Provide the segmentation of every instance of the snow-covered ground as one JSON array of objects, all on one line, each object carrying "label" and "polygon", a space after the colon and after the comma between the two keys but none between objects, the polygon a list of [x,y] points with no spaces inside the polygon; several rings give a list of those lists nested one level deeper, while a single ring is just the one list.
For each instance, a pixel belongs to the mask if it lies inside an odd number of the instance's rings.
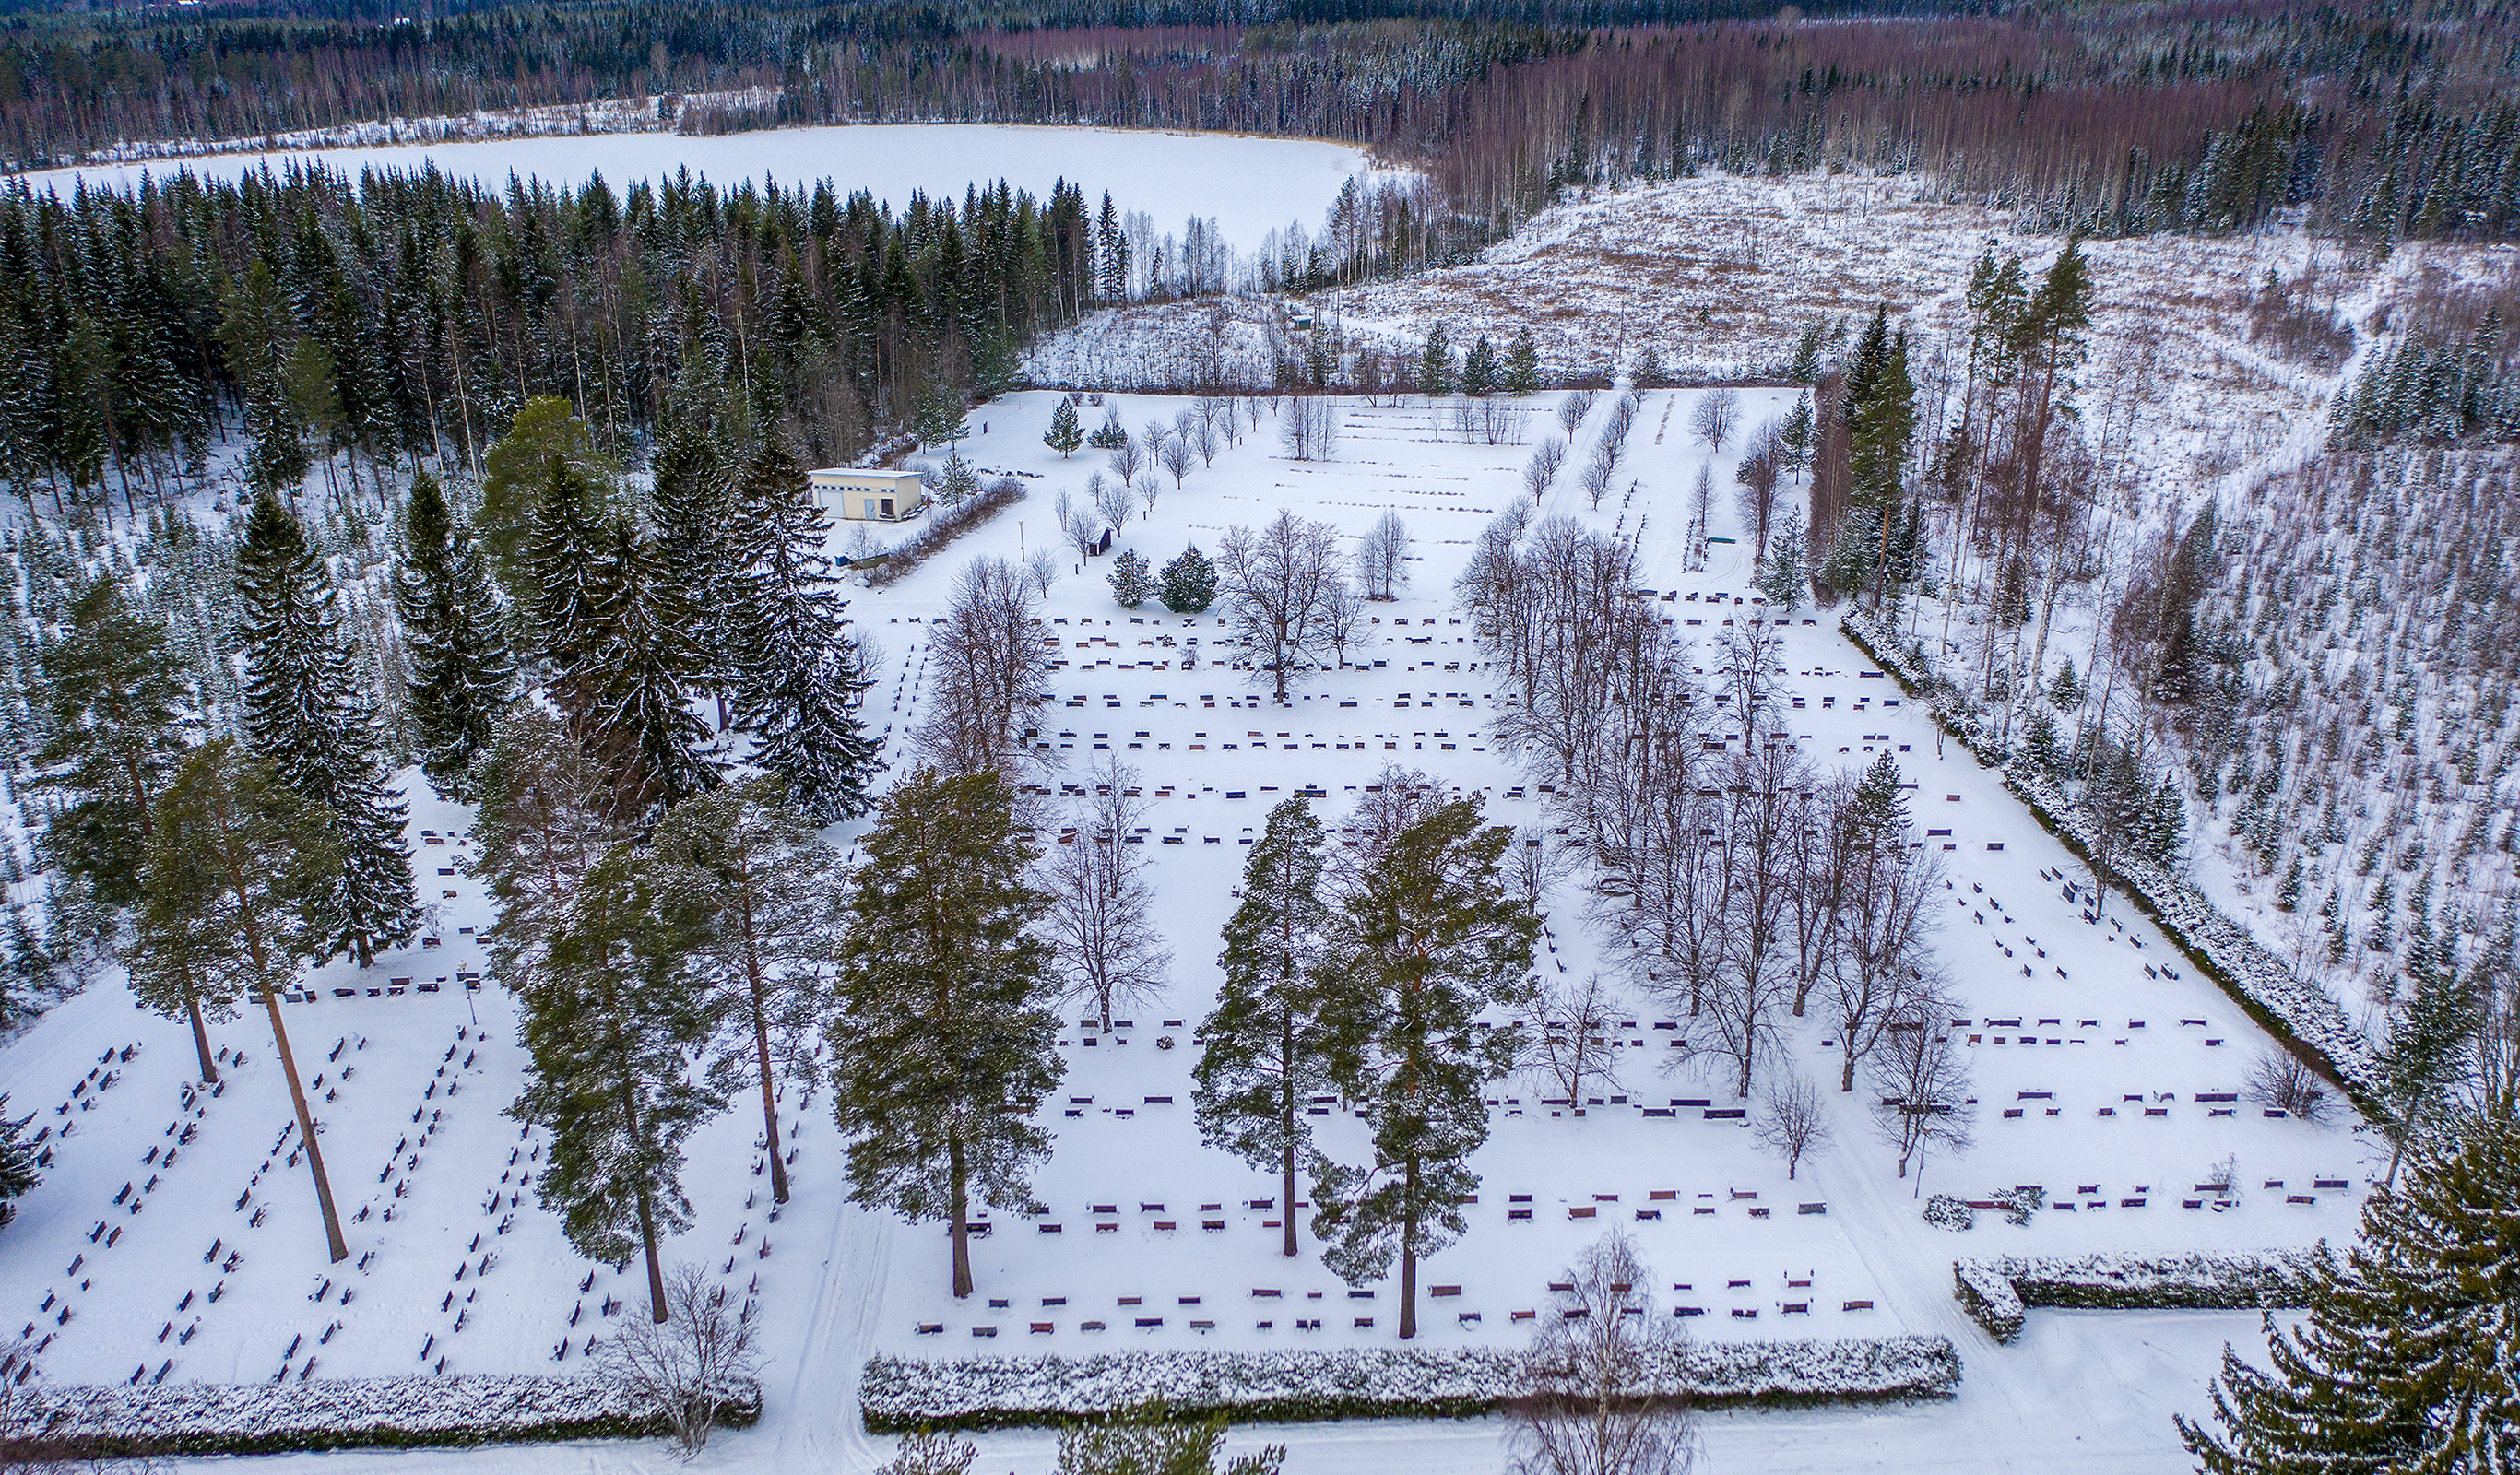
[{"label": "snow-covered ground", "polygon": [[[2049,878],[2076,868],[2056,843],[1817,614],[1787,627],[1794,743],[1819,763],[1859,767],[1888,749],[1917,786],[1910,803],[1954,882],[1942,931],[1981,1118],[1974,1151],[1925,1165],[1922,1189],[1970,1196],[2039,1183],[2053,1205],[2021,1229],[1986,1213],[1965,1235],[1928,1228],[1855,1096],[1831,1096],[1838,1141],[1794,1180],[1754,1146],[1721,1081],[1665,1069],[1689,1022],[1671,1006],[1630,996],[1621,1095],[1574,1116],[1535,1081],[1502,1082],[1468,1234],[1423,1267],[1425,1340],[1519,1346],[1555,1272],[1612,1224],[1635,1235],[1664,1305],[1703,1307],[1691,1332],[1708,1338],[1942,1333],[1962,1351],[1961,1397],[1934,1408],[1723,1415],[1706,1432],[1718,1468],[2009,1468],[2060,1457],[2092,1469],[2157,1469],[2176,1456],[2168,1410],[2198,1408],[2220,1343],[2253,1339],[2254,1315],[2034,1313],[2020,1344],[1993,1346],[1953,1300],[1954,1256],[2291,1245],[2350,1236],[2372,1155],[2348,1119],[2318,1126],[2197,1099],[2235,1090],[2268,1042],[2145,925],[2088,924]],[[1389,507],[1417,537],[1411,583],[1344,671],[1314,676],[1281,708],[1224,664],[1219,619],[1115,607],[1101,559],[1049,593],[1062,662],[1039,724],[1053,788],[1108,753],[1142,772],[1161,916],[1175,959],[1169,994],[1110,1036],[1063,1031],[1067,1077],[1044,1110],[1058,1146],[1034,1187],[1058,1234],[1012,1215],[973,1247],[978,1293],[959,1304],[947,1292],[947,1234],[846,1207],[830,1118],[790,1088],[795,1201],[771,1222],[752,1118],[739,1106],[693,1140],[686,1180],[699,1218],[668,1250],[757,1295],[766,1314],[765,1424],[713,1444],[704,1465],[868,1468],[890,1448],[859,1430],[851,1391],[866,1356],[1390,1344],[1395,1286],[1354,1297],[1313,1255],[1279,1256],[1275,1183],[1199,1144],[1191,1112],[1192,1035],[1215,989],[1217,931],[1268,805],[1308,785],[1332,827],[1391,761],[1484,796],[1501,821],[1547,822],[1511,758],[1486,738],[1497,705],[1449,593],[1475,532],[1517,492],[1526,447],[1463,443],[1428,409],[1342,403],[1339,460],[1285,461],[1265,404],[1259,427],[1121,532],[1154,562],[1288,507],[1356,534]],[[512,1006],[493,980],[465,992],[487,904],[461,865],[465,814],[414,791],[415,853],[437,945],[321,972],[288,1019],[318,1105],[353,1261],[328,1268],[303,1168],[287,1163],[289,1107],[258,1014],[215,1026],[215,1043],[247,1055],[221,1095],[183,1106],[193,1056],[183,1028],[136,1011],[112,977],[65,1004],[0,1055],[0,1087],[60,1138],[55,1166],[0,1238],[0,1302],[36,1329],[52,1378],[236,1380],[423,1371],[572,1371],[639,1278],[576,1260],[531,1195],[537,1140],[501,1115],[521,1080]],[[919,718],[924,631],[968,558],[1035,548],[1101,458],[1043,446],[1054,396],[1032,392],[980,409],[962,452],[983,469],[1026,475],[1032,495],[899,585],[855,595],[854,612],[886,655],[868,712],[899,737]],[[1642,556],[1678,634],[1703,642],[1765,611],[1746,602],[1746,545],[1717,544],[1709,572],[1682,573],[1688,491],[1708,454],[1689,438],[1691,391],[1648,392],[1630,444],[1635,489],[1590,513],[1568,472],[1544,510],[1642,531]],[[1296,1470],[1496,1468],[1500,1427],[1482,1422],[1287,1430]],[[613,1446],[467,1453],[472,1468],[656,1468],[658,1449]],[[1572,885],[1552,897],[1547,968],[1600,966]],[[1046,1436],[990,1437],[986,1469],[1045,1467]],[[2229,1156],[2241,1185],[2229,1207],[2182,1207]],[[1833,1085],[1817,1017],[1789,1032],[1804,1070]],[[1169,419],[1186,401],[1114,396],[1124,424]],[[134,1046],[110,1090],[73,1092],[108,1049]],[[326,1455],[409,1469],[442,1454]],[[1353,1122],[1317,1118],[1333,1151],[1352,1146]],[[1745,408],[1753,425],[1786,400],[1762,391]],[[1543,395],[1528,427],[1556,429]],[[1721,499],[1712,531],[1739,534]]]},{"label": "snow-covered ground", "polygon": [[93,187],[135,188],[144,171],[162,177],[180,166],[211,178],[234,179],[248,171],[318,161],[354,176],[367,168],[416,171],[428,164],[502,189],[511,175],[573,186],[598,171],[617,190],[686,168],[722,186],[773,177],[788,187],[829,179],[842,192],[864,189],[900,209],[915,191],[960,201],[968,185],[1003,180],[1045,201],[1060,179],[1111,194],[1120,210],[1147,212],[1159,232],[1179,232],[1186,217],[1216,220],[1224,241],[1246,253],[1293,220],[1313,231],[1344,184],[1372,167],[1362,150],[1330,142],[1146,130],[962,124],[899,124],[792,128],[702,136],[651,132],[613,132],[278,151],[222,152],[206,157],[82,166],[24,175],[31,187],[68,193],[82,177]]}]

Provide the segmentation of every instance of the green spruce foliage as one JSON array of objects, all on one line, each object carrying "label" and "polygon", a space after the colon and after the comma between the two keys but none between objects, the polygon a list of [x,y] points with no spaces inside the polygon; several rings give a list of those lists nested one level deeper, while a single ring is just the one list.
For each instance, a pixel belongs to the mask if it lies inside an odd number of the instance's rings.
[{"label": "green spruce foliage", "polygon": [[832,523],[814,498],[807,475],[775,436],[764,436],[738,484],[731,525],[725,535],[732,575],[726,619],[733,639],[721,657],[734,671],[735,718],[755,737],[754,761],[785,782],[789,801],[825,824],[864,812],[869,780],[881,765],[857,714],[858,701],[871,683],[863,672],[835,569],[824,551]]},{"label": "green spruce foliage", "polygon": [[1031,1170],[1049,1155],[1051,1140],[1032,1113],[1060,1078],[1049,948],[1030,929],[1051,899],[1025,880],[1036,850],[1015,821],[1013,790],[994,772],[950,776],[923,769],[885,794],[846,896],[847,921],[835,962],[836,1010],[829,1020],[835,1120],[848,1140],[851,1200],[922,1223],[945,1220],[952,1231],[954,1295],[970,1295],[969,1216],[973,1196],[1005,1210],[1029,1204]]},{"label": "green spruce foliage", "polygon": [[1525,396],[1536,392],[1541,382],[1539,356],[1535,340],[1527,326],[1518,330],[1505,357],[1503,386],[1508,393],[1518,396]]},{"label": "green spruce foliage", "polygon": [[1204,1142],[1232,1152],[1256,1169],[1278,1173],[1281,1183],[1284,1256],[1297,1255],[1297,1169],[1312,1149],[1307,1108],[1310,1095],[1328,1082],[1328,1062],[1311,974],[1323,961],[1332,915],[1322,891],[1327,851],[1324,829],[1304,799],[1292,798],[1276,805],[1246,863],[1240,903],[1224,929],[1223,981],[1216,1007],[1197,1031],[1201,1054],[1193,1070],[1196,1116]]},{"label": "green spruce foliage", "polygon": [[1055,404],[1051,425],[1043,437],[1044,444],[1058,452],[1064,460],[1085,442],[1074,401],[1062,394]]},{"label": "green spruce foliage", "polygon": [[1152,576],[1147,559],[1133,549],[1124,549],[1115,557],[1108,580],[1116,602],[1124,608],[1139,608],[1146,600],[1158,594],[1160,587]]},{"label": "green spruce foliage", "polygon": [[1480,803],[1473,797],[1438,806],[1397,833],[1367,867],[1335,916],[1317,980],[1332,1078],[1365,1119],[1371,1141],[1369,1161],[1351,1164],[1317,1158],[1314,1230],[1325,1242],[1325,1262],[1352,1285],[1366,1283],[1401,1267],[1400,1336],[1416,1336],[1417,1265],[1465,1231],[1462,1205],[1480,1182],[1466,1162],[1489,1135],[1482,1088],[1513,1068],[1521,1038],[1513,1027],[1475,1031],[1471,1022],[1490,1006],[1513,1007],[1525,998],[1539,920],[1528,905],[1507,894],[1500,864],[1512,829],[1484,824]]},{"label": "green spruce foliage", "polygon": [[453,519],[436,479],[425,472],[417,477],[406,509],[403,558],[397,569],[395,591],[404,633],[410,710],[428,779],[441,793],[464,798],[463,778],[488,744],[497,720],[514,693],[515,667],[503,635],[504,616],[483,558],[467,528]]},{"label": "green spruce foliage", "polygon": [[419,925],[417,899],[403,827],[408,808],[385,775],[378,718],[339,622],[338,592],[294,514],[266,496],[253,504],[238,558],[238,582],[246,612],[246,733],[251,748],[290,789],[327,818],[338,848],[340,871],[317,906],[323,957],[347,955],[366,967],[378,948],[407,941]]},{"label": "green spruce foliage", "polygon": [[136,901],[153,821],[151,810],[166,775],[185,749],[182,733],[190,696],[166,649],[166,626],[132,611],[116,581],[110,574],[88,585],[67,607],[58,637],[41,650],[42,700],[50,732],[31,761],[44,775],[37,785],[73,796],[48,823],[43,846],[49,859],[85,883],[96,900],[118,907]]},{"label": "green spruce foliage", "polygon": [[2359,1240],[2314,1286],[2307,1319],[2292,1331],[2267,1326],[2272,1369],[2261,1368],[2228,1347],[2213,1393],[2212,1422],[2178,1417],[2180,1433],[2204,1475],[2396,1475],[2400,1472],[2485,1472],[2520,1468],[2520,1321],[2511,1312],[2520,1302],[2520,1101],[2506,1086],[2409,1147],[2404,1186],[2377,1189],[2364,1203]]},{"label": "green spruce foliage", "polygon": [[1213,561],[1192,545],[1163,568],[1158,596],[1165,608],[1175,613],[1195,613],[1204,611],[1214,603],[1218,588],[1218,580]]}]

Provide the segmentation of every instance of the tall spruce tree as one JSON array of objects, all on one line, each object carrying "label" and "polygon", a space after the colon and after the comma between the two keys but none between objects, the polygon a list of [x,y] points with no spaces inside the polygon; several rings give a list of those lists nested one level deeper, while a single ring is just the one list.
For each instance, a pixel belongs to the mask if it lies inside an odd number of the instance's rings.
[{"label": "tall spruce tree", "polygon": [[1401,1272],[1401,1338],[1416,1336],[1417,1266],[1465,1230],[1461,1206],[1480,1182],[1466,1162],[1489,1135],[1481,1089],[1513,1068],[1521,1042],[1515,1028],[1473,1030],[1472,1021],[1488,1006],[1517,1007],[1529,993],[1528,975],[1540,921],[1529,906],[1507,893],[1500,866],[1511,827],[1485,825],[1478,799],[1443,803],[1404,828],[1368,864],[1334,919],[1325,961],[1316,973],[1332,1078],[1359,1108],[1371,1131],[1371,1160],[1357,1166],[1321,1158],[1316,1167],[1314,1230],[1326,1242],[1325,1262],[1352,1285],[1382,1277],[1397,1257]]},{"label": "tall spruce tree", "polygon": [[1204,1140],[1281,1178],[1284,1256],[1297,1256],[1297,1169],[1312,1149],[1307,1101],[1329,1078],[1311,973],[1323,962],[1331,915],[1321,889],[1327,857],[1323,827],[1302,797],[1276,805],[1246,863],[1240,904],[1224,928],[1223,981],[1216,1007],[1199,1028],[1200,1058],[1193,1068],[1196,1118]]},{"label": "tall spruce tree", "polygon": [[577,721],[581,739],[611,774],[614,815],[624,823],[643,826],[678,800],[715,785],[718,767],[705,751],[708,730],[690,709],[690,684],[706,662],[691,633],[691,610],[676,595],[654,543],[639,534],[626,518],[615,518],[608,531],[597,600],[601,611],[591,650],[580,667],[588,703]]},{"label": "tall spruce tree", "polygon": [[945,1219],[951,1227],[954,1295],[970,1295],[969,1212],[972,1194],[1002,1209],[1029,1204],[1031,1169],[1050,1154],[1050,1140],[1031,1115],[1060,1078],[1048,946],[1029,931],[1049,898],[1024,880],[1035,848],[1014,821],[1014,792],[995,772],[949,776],[923,769],[885,795],[851,884],[835,977],[838,1007],[829,1025],[835,1119],[847,1137],[851,1200],[922,1222]]},{"label": "tall spruce tree", "polygon": [[671,809],[651,839],[660,893],[688,977],[714,1023],[709,1084],[721,1093],[748,1087],[760,1093],[774,1202],[787,1203],[790,1190],[781,1143],[778,1088],[782,1077],[802,1078],[812,1062],[811,1035],[820,1018],[822,969],[836,943],[838,895],[844,874],[833,852],[817,837],[815,821],[781,797],[777,780],[755,780],[693,797]]},{"label": "tall spruce tree", "polygon": [[554,699],[574,720],[584,722],[594,703],[598,676],[591,663],[606,631],[610,575],[605,564],[608,551],[603,525],[596,519],[593,485],[563,458],[555,456],[546,463],[527,539],[518,558],[518,583],[533,593],[528,611],[535,634],[535,647]]},{"label": "tall spruce tree", "polygon": [[513,695],[515,669],[503,633],[503,613],[483,558],[467,528],[453,519],[436,479],[425,472],[416,477],[406,510],[403,559],[397,570],[395,590],[405,637],[410,710],[423,753],[423,771],[439,793],[469,799],[463,782],[472,764],[488,746],[499,715]]},{"label": "tall spruce tree", "polygon": [[246,731],[249,744],[290,789],[328,817],[338,846],[340,871],[317,905],[324,957],[348,955],[365,968],[378,948],[403,943],[417,930],[418,909],[404,827],[408,807],[385,779],[378,718],[339,622],[338,593],[297,517],[267,495],[254,503],[238,556],[238,584],[245,607]]},{"label": "tall spruce tree", "polygon": [[35,1147],[22,1134],[32,1117],[10,1120],[6,1115],[8,1096],[0,1093],[0,1225],[14,1218],[16,1200],[42,1183],[39,1156]]},{"label": "tall spruce tree", "polygon": [[712,1018],[702,994],[687,986],[671,929],[659,915],[652,874],[635,841],[618,844],[585,874],[547,939],[532,980],[517,990],[524,1007],[519,1035],[530,1055],[527,1082],[508,1113],[553,1134],[551,1160],[536,1184],[541,1203],[559,1215],[569,1243],[588,1258],[615,1262],[645,1255],[652,1321],[668,1319],[659,1239],[689,1227],[692,1207],[681,1186],[682,1143],[692,1130],[726,1103],[692,1076],[689,1057],[708,1043]]},{"label": "tall spruce tree", "polygon": [[44,849],[55,864],[84,880],[98,901],[125,906],[138,898],[156,793],[182,751],[188,693],[167,652],[165,625],[133,612],[111,575],[95,580],[69,603],[58,637],[41,650],[42,700],[51,731],[31,761],[44,775],[37,786],[66,791],[74,797],[47,823]]},{"label": "tall spruce tree", "polygon": [[216,738],[194,751],[158,805],[131,985],[141,1003],[171,1017],[180,1010],[192,1025],[205,1080],[216,1080],[202,1016],[229,1017],[240,998],[256,996],[267,1012],[314,1186],[333,1263],[348,1258],[319,1140],[278,1002],[301,961],[329,955],[333,936],[332,907],[343,865],[334,840],[338,829],[266,765],[238,749],[232,739]]},{"label": "tall spruce tree", "polygon": [[727,540],[730,549],[735,717],[755,736],[754,761],[785,782],[790,802],[823,823],[857,816],[868,807],[867,785],[879,764],[877,747],[856,713],[858,701],[871,683],[863,672],[833,564],[823,551],[832,523],[812,495],[809,479],[776,435],[765,435],[740,480]]},{"label": "tall spruce tree", "polygon": [[2409,1148],[2404,1186],[2375,1190],[2363,1204],[2359,1241],[2313,1282],[2305,1322],[2288,1332],[2267,1323],[2272,1369],[2262,1369],[2228,1347],[2213,1395],[2212,1423],[2176,1416],[2181,1436],[2205,1475],[2392,1475],[2402,1472],[2493,1472],[2520,1468],[2520,1320],[2511,1310],[2520,1304],[2520,1099],[2506,1086]]}]

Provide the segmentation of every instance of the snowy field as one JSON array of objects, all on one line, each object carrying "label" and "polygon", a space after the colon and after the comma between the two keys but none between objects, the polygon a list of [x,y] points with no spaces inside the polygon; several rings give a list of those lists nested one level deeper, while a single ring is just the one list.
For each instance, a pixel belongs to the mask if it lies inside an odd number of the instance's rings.
[{"label": "snowy field", "polygon": [[1060,178],[1081,184],[1094,199],[1107,189],[1119,209],[1146,211],[1160,231],[1178,231],[1186,216],[1217,220],[1224,240],[1247,252],[1268,233],[1297,220],[1312,231],[1346,182],[1372,167],[1362,150],[1330,142],[1140,130],[956,124],[812,126],[698,137],[651,132],[222,154],[187,159],[85,166],[25,175],[31,187],[69,193],[82,177],[93,187],[135,189],[144,172],[161,177],[180,167],[216,179],[314,160],[354,176],[367,168],[417,171],[428,164],[502,189],[511,175],[571,186],[600,171],[616,191],[686,168],[722,186],[771,177],[790,186],[830,179],[842,192],[864,189],[899,210],[916,191],[959,201],[969,183],[1003,180],[1045,201]]},{"label": "snowy field", "polygon": [[[1830,1096],[1838,1140],[1793,1181],[1755,1145],[1723,1080],[1668,1068],[1691,1023],[1669,1006],[1629,996],[1621,1088],[1576,1113],[1537,1081],[1499,1082],[1468,1235],[1422,1267],[1424,1341],[1520,1346],[1556,1272],[1611,1225],[1634,1234],[1664,1307],[1699,1307],[1691,1334],[1712,1338],[1941,1333],[1961,1350],[1963,1390],[1949,1406],[1714,1417],[1705,1440],[1719,1469],[2007,1469],[2061,1457],[2082,1470],[2161,1469],[2178,1461],[2168,1411],[2196,1408],[2223,1340],[2254,1341],[2255,1314],[2033,1314],[2020,1343],[1995,1347],[1952,1298],[1955,1256],[2283,1246],[2348,1238],[2376,1155],[2347,1118],[2318,1126],[2200,1098],[2234,1093],[2269,1042],[2141,922],[2090,924],[2057,882],[2079,876],[2069,856],[1816,613],[1785,629],[1792,743],[1818,763],[1860,768],[1887,749],[1909,775],[1913,818],[1954,882],[1940,934],[1979,1110],[1975,1150],[1926,1164],[1921,1188],[1971,1197],[2037,1183],[2052,1205],[2021,1229],[1989,1212],[1964,1235],[1929,1228],[1855,1096]],[[795,1199],[773,1220],[752,1118],[736,1108],[692,1140],[686,1180],[698,1222],[667,1250],[757,1297],[766,1314],[765,1424],[712,1445],[703,1466],[868,1469],[890,1449],[859,1431],[852,1388],[867,1356],[1389,1345],[1397,1319],[1394,1282],[1352,1291],[1306,1255],[1280,1257],[1276,1183],[1198,1143],[1191,1108],[1192,1035],[1214,995],[1218,929],[1268,806],[1307,785],[1333,829],[1387,762],[1483,795],[1499,821],[1548,823],[1526,775],[1485,736],[1498,707],[1449,593],[1474,534],[1516,491],[1528,446],[1462,444],[1426,410],[1343,403],[1339,460],[1283,460],[1271,417],[1120,535],[1155,563],[1288,507],[1357,535],[1387,507],[1408,520],[1418,560],[1347,670],[1314,675],[1282,708],[1224,665],[1219,619],[1115,607],[1101,559],[1049,593],[1061,651],[1033,782],[1056,791],[1107,754],[1140,770],[1173,970],[1169,994],[1114,1032],[1062,1031],[1067,1077],[1044,1108],[1058,1150],[1034,1184],[1048,1217],[1005,1216],[974,1245],[975,1296],[947,1294],[947,1233],[845,1207],[834,1133],[818,1100],[788,1091]],[[470,992],[487,902],[464,869],[466,815],[414,788],[414,852],[436,944],[314,975],[289,1025],[315,1096],[353,1260],[329,1268],[266,1027],[256,1014],[214,1027],[214,1044],[245,1055],[215,1097],[194,1092],[187,1031],[137,1011],[111,977],[65,1004],[0,1055],[0,1089],[54,1133],[55,1164],[7,1231],[0,1299],[41,1340],[53,1379],[234,1381],[447,1371],[576,1371],[640,1280],[576,1259],[531,1194],[540,1142],[502,1115],[521,1081],[513,1006],[493,979]],[[1025,476],[1031,495],[915,575],[853,604],[886,660],[868,712],[898,736],[919,719],[923,629],[968,558],[1036,546],[1101,457],[1059,458],[1041,444],[1054,397],[1036,392],[983,407],[963,453],[984,470]],[[1752,621],[1745,545],[1717,543],[1708,572],[1684,574],[1686,498],[1707,455],[1689,436],[1691,391],[1648,392],[1630,442],[1633,488],[1591,513],[1567,471],[1544,511],[1635,529],[1664,614],[1703,650],[1728,621]],[[1289,1430],[1293,1470],[1494,1469],[1500,1427],[1475,1422]],[[601,1446],[467,1453],[469,1469],[658,1468],[660,1447]],[[1546,968],[1600,967],[1572,885],[1552,897]],[[1047,1435],[989,1437],[981,1470],[1047,1468]],[[1812,1078],[1835,1083],[1817,1016],[1790,1033]],[[327,1469],[433,1466],[444,1454],[325,1455]],[[1170,419],[1181,401],[1114,396],[1124,424]],[[2194,1191],[2228,1156],[2238,1167],[2229,1200]],[[1352,1148],[1353,1122],[1317,1120],[1332,1152]],[[1782,393],[1746,395],[1749,424],[1784,409]],[[1546,395],[1530,402],[1529,439],[1556,428]],[[1575,447],[1586,452],[1609,411],[1605,395]],[[1739,536],[1720,500],[1712,532]]]}]

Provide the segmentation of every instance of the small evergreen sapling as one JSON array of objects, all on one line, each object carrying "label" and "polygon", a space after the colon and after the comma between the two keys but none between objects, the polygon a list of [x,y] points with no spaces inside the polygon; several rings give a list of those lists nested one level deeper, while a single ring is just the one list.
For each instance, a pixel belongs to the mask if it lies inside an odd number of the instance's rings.
[{"label": "small evergreen sapling", "polygon": [[1056,403],[1050,427],[1043,437],[1044,443],[1060,454],[1064,460],[1084,442],[1074,402],[1062,394]]},{"label": "small evergreen sapling", "polygon": [[1116,602],[1124,608],[1139,608],[1147,599],[1156,595],[1160,588],[1152,576],[1147,559],[1133,549],[1124,549],[1115,557],[1112,571],[1108,578]]}]

